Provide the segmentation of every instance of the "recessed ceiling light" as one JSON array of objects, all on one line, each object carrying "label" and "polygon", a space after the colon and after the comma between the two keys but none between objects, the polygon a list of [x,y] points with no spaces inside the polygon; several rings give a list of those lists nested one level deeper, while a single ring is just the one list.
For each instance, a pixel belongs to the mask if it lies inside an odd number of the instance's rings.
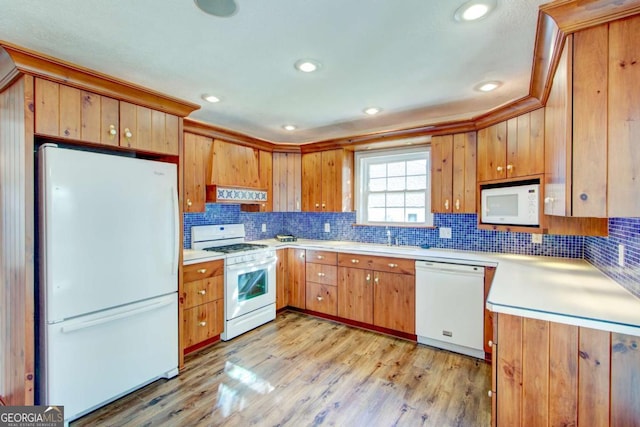
[{"label": "recessed ceiling light", "polygon": [[237,10],[237,5],[235,0],[194,0],[196,5],[204,12],[211,15],[219,17],[229,17],[235,14]]},{"label": "recessed ceiling light", "polygon": [[294,125],[289,124],[281,126],[284,127],[282,128],[288,131],[293,131],[297,129],[298,128]]},{"label": "recessed ceiling light", "polygon": [[465,3],[456,10],[454,17],[457,21],[472,21],[480,19],[484,17],[494,8],[495,4],[495,0],[472,0]]},{"label": "recessed ceiling light", "polygon": [[483,92],[488,92],[492,91],[496,89],[502,85],[502,82],[498,81],[490,81],[488,82],[483,82],[476,86],[476,90]]},{"label": "recessed ceiling light", "polygon": [[297,61],[296,61],[294,65],[296,69],[302,72],[309,73],[313,72],[319,69],[321,64],[317,61],[312,59],[301,59]]},{"label": "recessed ceiling light", "polygon": [[381,112],[382,110],[381,108],[377,107],[369,107],[363,110],[365,114],[370,115],[375,115]]},{"label": "recessed ceiling light", "polygon": [[220,98],[216,96],[208,94],[203,94],[202,97],[202,99],[208,102],[212,103],[216,103],[220,101]]}]

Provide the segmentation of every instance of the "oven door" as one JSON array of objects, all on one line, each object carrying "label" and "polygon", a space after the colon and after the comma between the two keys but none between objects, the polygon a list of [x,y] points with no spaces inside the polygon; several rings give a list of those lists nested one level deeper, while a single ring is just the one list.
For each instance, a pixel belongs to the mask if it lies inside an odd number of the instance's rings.
[{"label": "oven door", "polygon": [[227,321],[242,315],[271,304],[274,304],[276,300],[276,275],[275,271],[276,265],[276,257],[271,257],[263,259],[236,264],[228,265],[226,269],[225,280],[226,285],[225,302],[225,314]]}]

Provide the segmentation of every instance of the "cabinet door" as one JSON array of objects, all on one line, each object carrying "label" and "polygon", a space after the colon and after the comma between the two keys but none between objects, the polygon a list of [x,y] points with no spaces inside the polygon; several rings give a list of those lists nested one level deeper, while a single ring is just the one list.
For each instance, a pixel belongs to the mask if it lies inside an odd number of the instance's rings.
[{"label": "cabinet door", "polygon": [[280,212],[292,212],[301,210],[301,185],[302,181],[301,172],[301,153],[281,153],[273,152],[273,211]]},{"label": "cabinet door", "polygon": [[322,153],[320,152],[302,154],[302,210],[310,212],[315,211],[322,211],[321,201],[322,195],[321,191],[322,179]]},{"label": "cabinet door", "polygon": [[477,153],[476,132],[469,132],[462,134],[455,134],[453,137],[453,143],[452,200],[451,212],[456,213],[476,213],[477,210],[476,205],[476,172],[477,168],[476,159]]},{"label": "cabinet door", "polygon": [[478,182],[502,179],[506,178],[507,128],[507,122],[501,122],[478,131],[478,160],[477,164],[478,170]]},{"label": "cabinet door", "polygon": [[189,133],[184,133],[184,155],[183,159],[184,179],[184,212],[204,212],[206,199],[206,183],[210,178],[210,173],[211,163],[209,160],[211,156],[212,139],[207,137],[196,135]]},{"label": "cabinet door", "polygon": [[294,249],[278,249],[277,252],[276,277],[276,310],[279,310],[289,305],[288,294],[288,273],[289,269],[288,262],[288,252]]},{"label": "cabinet door", "polygon": [[341,172],[338,163],[338,150],[329,150],[321,153],[321,158],[322,166],[320,190],[321,192],[320,202],[322,211],[331,212],[336,212],[341,211]]},{"label": "cabinet door", "polygon": [[128,148],[155,153],[173,155],[179,155],[179,117],[169,114],[126,102],[120,102],[120,145]]},{"label": "cabinet door", "polygon": [[411,334],[415,334],[415,277],[411,275],[374,271],[374,325]]},{"label": "cabinet door", "polygon": [[453,185],[453,135],[446,135],[442,136],[433,136],[431,142],[431,183],[432,187],[431,198],[431,211],[435,213],[450,213],[452,209]]},{"label": "cabinet door", "polygon": [[338,267],[338,316],[344,318],[373,325],[373,271],[366,269]]},{"label": "cabinet door", "polygon": [[235,186],[247,188],[260,188],[259,163],[259,150],[248,147],[219,140],[214,140],[213,147],[211,184],[222,186]]},{"label": "cabinet door", "polygon": [[223,329],[223,320],[224,315],[223,308],[223,299],[217,300],[184,310],[184,319],[183,340],[185,349],[220,334]]},{"label": "cabinet door", "polygon": [[310,282],[306,282],[306,309],[334,316],[337,316],[337,290],[336,286]]},{"label": "cabinet door", "polygon": [[273,211],[273,192],[272,188],[273,172],[273,164],[272,153],[270,152],[259,150],[259,172],[260,182],[259,187],[267,190],[267,202],[260,204],[260,212],[269,212]]},{"label": "cabinet door", "polygon": [[540,174],[544,173],[544,109],[541,108],[532,112],[519,116],[508,121],[507,149],[507,177],[512,178]]},{"label": "cabinet door", "polygon": [[293,307],[304,309],[306,305],[305,284],[306,280],[305,267],[305,249],[288,249],[288,288],[289,292],[288,299],[289,305]]}]

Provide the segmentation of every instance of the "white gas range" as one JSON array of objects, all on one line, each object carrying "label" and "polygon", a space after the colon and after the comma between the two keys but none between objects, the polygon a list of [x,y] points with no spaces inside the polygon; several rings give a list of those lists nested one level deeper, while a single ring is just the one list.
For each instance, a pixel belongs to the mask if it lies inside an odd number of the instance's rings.
[{"label": "white gas range", "polygon": [[275,250],[265,245],[246,243],[244,224],[228,224],[222,225],[195,226],[191,228],[191,249],[211,251],[225,254],[225,290],[224,301],[225,323],[221,339],[227,341],[265,323],[275,319],[276,287],[276,255]]}]

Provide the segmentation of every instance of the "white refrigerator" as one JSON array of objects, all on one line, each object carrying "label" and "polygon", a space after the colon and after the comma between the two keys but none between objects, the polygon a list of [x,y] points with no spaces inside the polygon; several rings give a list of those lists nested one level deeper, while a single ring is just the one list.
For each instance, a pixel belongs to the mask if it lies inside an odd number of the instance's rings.
[{"label": "white refrigerator", "polygon": [[170,378],[178,374],[178,317],[177,280],[179,240],[179,218],[176,165],[127,157],[61,148],[54,144],[45,144],[38,150],[39,196],[39,283],[38,290],[39,362],[37,377],[39,404],[65,405],[65,421],[73,420],[131,391],[162,377]]}]

